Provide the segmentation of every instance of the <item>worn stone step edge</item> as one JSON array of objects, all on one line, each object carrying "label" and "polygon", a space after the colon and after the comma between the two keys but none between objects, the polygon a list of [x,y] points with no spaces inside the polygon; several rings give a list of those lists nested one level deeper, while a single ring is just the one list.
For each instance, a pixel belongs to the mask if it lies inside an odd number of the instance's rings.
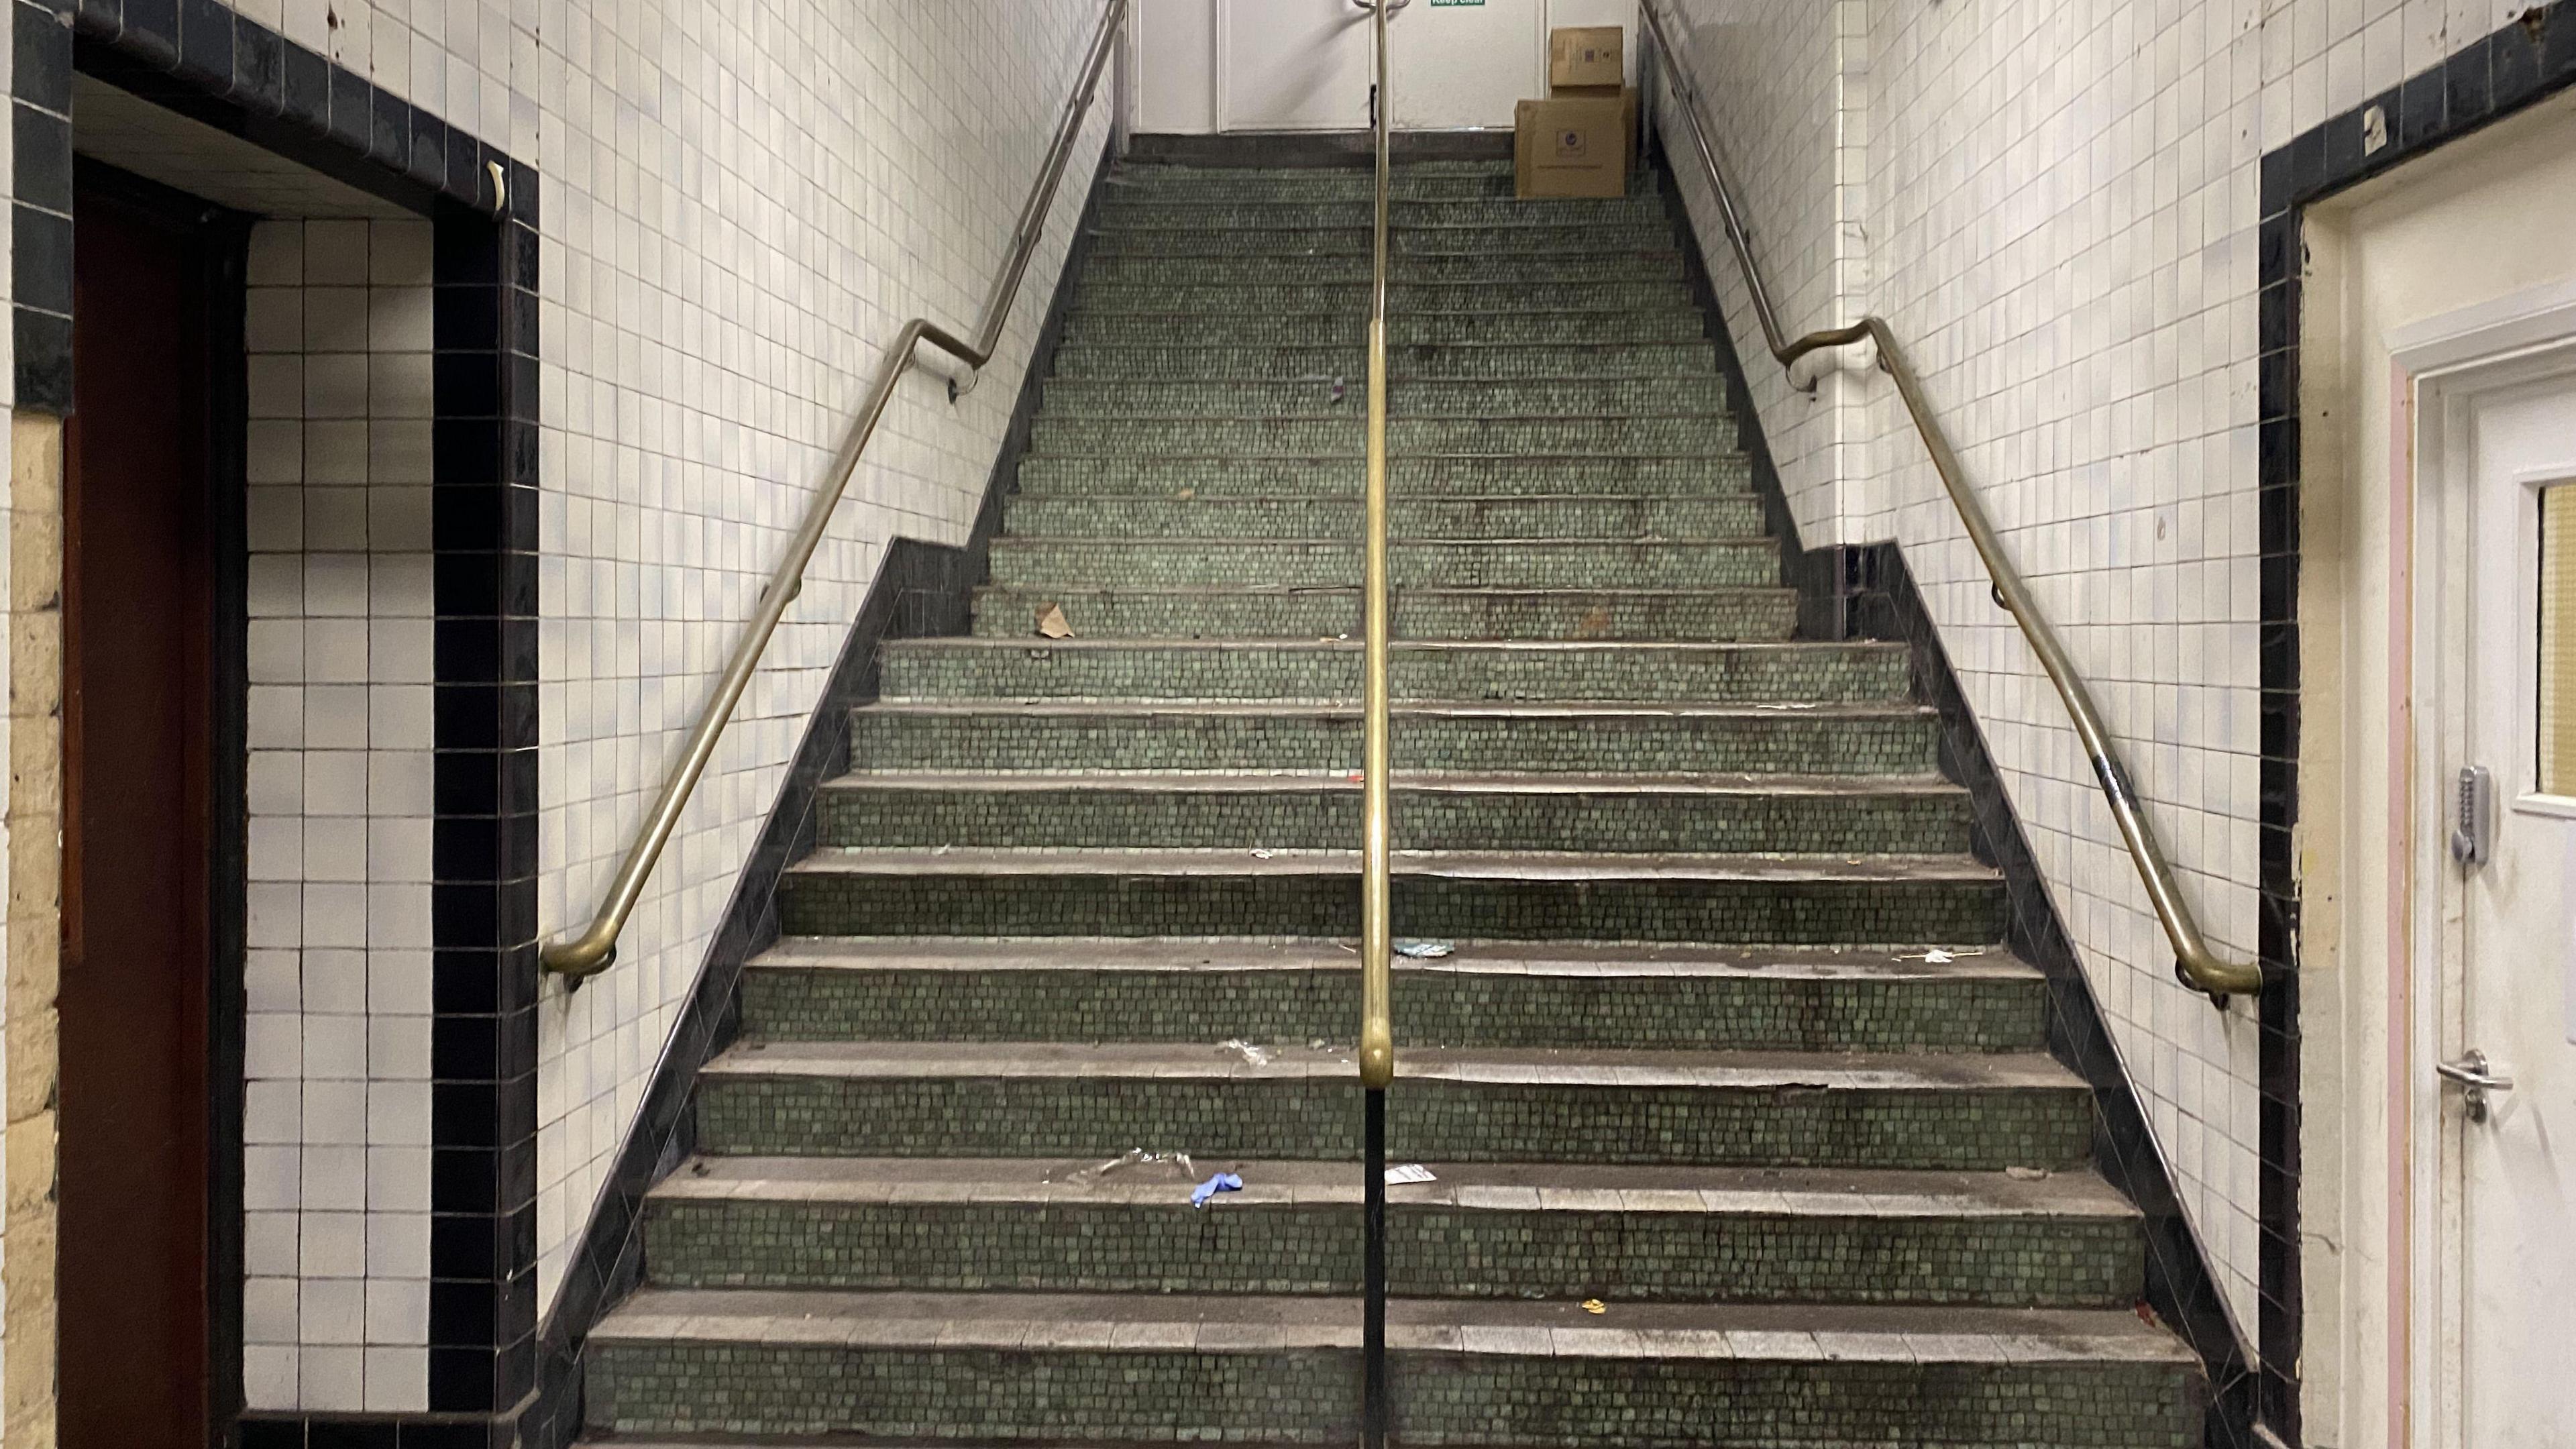
[{"label": "worn stone step edge", "polygon": [[[1528,702],[1511,703],[1480,701],[1423,702],[1397,701],[1390,709],[1395,718],[1555,719],[1581,721],[1691,720],[1912,722],[1938,719],[1937,711],[1926,705],[1894,701],[1826,704],[1622,701]],[[971,719],[998,714],[1035,718],[1163,716],[1263,719],[1358,720],[1358,704],[1263,701],[1211,701],[1180,703],[1147,698],[1082,700],[949,699],[934,701],[882,701],[858,707],[860,712]]]},{"label": "worn stone step edge", "polygon": [[[1389,1204],[1479,1210],[1833,1216],[1875,1219],[2138,1219],[2139,1210],[2092,1172],[2053,1173],[2032,1180],[2003,1173],[1935,1170],[1434,1162],[1431,1182],[1388,1185]],[[697,1157],[648,1192],[657,1201],[918,1205],[969,1203],[1032,1206],[1062,1204],[1159,1207],[1186,1200],[1178,1165],[1101,1174],[1097,1162],[1060,1159],[715,1156]],[[1236,1171],[1245,1184],[1218,1203],[1225,1211],[1314,1204],[1358,1206],[1363,1185],[1354,1163],[1211,1158],[1192,1161],[1195,1172]]]},{"label": "worn stone step edge", "polygon": [[[1469,1087],[1674,1088],[1742,1092],[1902,1093],[1999,1092],[2084,1093],[2087,1086],[2060,1063],[2043,1053],[1822,1053],[1791,1051],[1618,1050],[1603,1048],[1415,1048],[1398,1052],[1397,1078]],[[1282,1043],[1255,1055],[1218,1043],[748,1041],[734,1043],[701,1070],[707,1079],[786,1079],[907,1080],[961,1077],[1036,1080],[1145,1080],[1211,1082],[1358,1080],[1351,1049]]]},{"label": "worn stone step edge", "polygon": [[[1555,941],[1456,941],[1447,957],[1397,962],[1396,971],[1426,975],[1603,978],[1711,978],[1879,983],[1984,980],[2043,981],[2042,973],[2000,947],[1950,944],[1905,951],[1869,951],[1843,947],[1627,945]],[[753,957],[745,969],[769,971],[952,971],[971,975],[992,972],[1164,971],[1174,973],[1356,971],[1356,946],[1350,941],[1261,938],[1020,938],[787,936]]]},{"label": "worn stone step edge", "polygon": [[[1587,1358],[2021,1367],[2063,1363],[2151,1364],[2192,1371],[2198,1362],[2180,1340],[2125,1310],[1775,1305],[1621,1304],[1597,1317],[1571,1302],[1399,1299],[1388,1305],[1389,1350],[1399,1353]],[[1357,1299],[1244,1296],[853,1292],[646,1288],[612,1311],[589,1335],[594,1350],[624,1343],[699,1342],[904,1349],[1199,1353],[1357,1350],[1362,1329]]]},{"label": "worn stone step edge", "polygon": [[[1399,878],[1469,881],[1547,882],[1600,885],[1618,882],[1836,885],[1998,885],[2001,874],[1968,855],[1824,855],[1419,851],[1393,851],[1392,871]],[[1250,844],[1241,849],[884,849],[821,846],[787,868],[788,878],[1167,876],[1288,878],[1357,875],[1360,856],[1357,850],[1280,850],[1260,852]]]},{"label": "worn stone step edge", "polygon": [[[1692,774],[1445,772],[1409,770],[1395,773],[1389,788],[1410,794],[1533,796],[1592,795],[1666,796],[1691,799],[1742,798],[1878,799],[1897,798],[1965,799],[1965,789],[1937,776],[1803,776],[1730,773]],[[885,791],[984,793],[1023,793],[1073,790],[1143,794],[1356,793],[1361,783],[1348,773],[1309,770],[1249,771],[1063,771],[997,772],[859,769],[824,781],[824,790],[854,794]]]}]

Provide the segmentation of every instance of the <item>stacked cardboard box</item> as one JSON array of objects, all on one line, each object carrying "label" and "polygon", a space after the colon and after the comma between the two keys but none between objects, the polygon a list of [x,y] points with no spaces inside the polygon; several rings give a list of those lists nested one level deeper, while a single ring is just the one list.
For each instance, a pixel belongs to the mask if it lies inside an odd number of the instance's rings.
[{"label": "stacked cardboard box", "polygon": [[1516,112],[1516,191],[1520,197],[1618,196],[1626,192],[1627,168],[1637,140],[1636,91],[1624,85],[1623,30],[1613,26],[1560,28],[1550,32],[1549,97],[1519,102]]}]

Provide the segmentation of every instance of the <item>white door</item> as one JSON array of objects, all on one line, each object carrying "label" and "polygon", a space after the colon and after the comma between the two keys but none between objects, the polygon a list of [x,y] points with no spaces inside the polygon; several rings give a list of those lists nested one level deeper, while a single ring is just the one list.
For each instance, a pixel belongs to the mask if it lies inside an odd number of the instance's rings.
[{"label": "white door", "polygon": [[1394,116],[1397,127],[1413,129],[1511,128],[1518,100],[1546,96],[1546,8],[1541,0],[1493,0],[1435,5],[1428,0],[1416,0],[1390,17],[1390,84],[1396,99]]},{"label": "white door", "polygon": [[[2433,931],[2443,940],[2440,1000],[2418,1018],[2419,1118],[2439,1144],[2438,1179],[2427,1202],[2435,1248],[2427,1309],[2436,1414],[2419,1441],[2470,1449],[2576,1449],[2576,715],[2576,359],[2563,354],[2492,368],[2427,393],[2425,477],[2437,491],[2439,586],[2443,655],[2419,660],[2419,678],[2466,708],[2441,709],[2430,781],[2438,800],[2434,878],[2445,882]],[[2470,766],[2490,771],[2491,810],[2459,773]]]},{"label": "white door", "polygon": [[[1312,130],[1361,130],[1369,124],[1369,92],[1373,75],[1370,14],[1347,0],[1218,0],[1216,47],[1216,106],[1219,131]],[[1400,22],[1404,12],[1396,12],[1390,23]]]}]

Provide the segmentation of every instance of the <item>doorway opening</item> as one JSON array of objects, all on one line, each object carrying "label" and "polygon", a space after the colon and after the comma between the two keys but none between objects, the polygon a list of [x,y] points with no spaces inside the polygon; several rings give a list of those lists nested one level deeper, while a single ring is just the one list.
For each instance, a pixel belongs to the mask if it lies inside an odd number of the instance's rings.
[{"label": "doorway opening", "polygon": [[82,164],[76,182],[74,407],[64,431],[62,974],[60,978],[59,1441],[69,1449],[204,1443],[234,1405],[219,1365],[238,1355],[243,876],[242,286],[246,217],[101,165]]}]

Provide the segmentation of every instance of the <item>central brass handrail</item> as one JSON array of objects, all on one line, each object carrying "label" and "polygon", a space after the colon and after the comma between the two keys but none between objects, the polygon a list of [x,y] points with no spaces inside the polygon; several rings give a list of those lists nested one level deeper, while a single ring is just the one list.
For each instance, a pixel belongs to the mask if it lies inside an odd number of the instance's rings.
[{"label": "central brass handrail", "polygon": [[972,343],[924,317],[907,321],[882,359],[856,420],[775,572],[703,713],[588,928],[572,939],[547,945],[540,954],[544,969],[579,982],[613,965],[619,936],[681,816],[789,603],[801,592],[803,575],[900,379],[919,363],[918,350],[923,343],[942,351],[972,374],[990,361],[1050,216],[1052,203],[1130,1],[1107,0],[1076,85],[1064,109],[1043,166],[1017,223],[1009,256],[984,304]]},{"label": "central brass handrail", "polygon": [[1640,0],[1641,14],[1662,72],[1674,88],[1680,113],[1704,169],[1771,355],[1785,370],[1812,352],[1869,341],[1875,345],[1878,366],[1889,375],[1992,581],[1995,599],[2016,620],[2066,708],[2161,925],[2176,954],[2176,975],[2184,984],[2224,1002],[2230,994],[2258,994],[2265,983],[2260,964],[2226,960],[2208,944],[2145,815],[2142,803],[2088,688],[2011,561],[1937,421],[1916,375],[1888,325],[1874,314],[1852,324],[1788,340],[1753,257],[1745,225],[1702,119],[1698,94],[1665,30],[1658,0]]},{"label": "central brass handrail", "polygon": [[1358,1056],[1363,1087],[1376,1090],[1387,1088],[1394,1075],[1391,1017],[1391,833],[1389,661],[1390,607],[1388,595],[1387,318],[1391,179],[1387,33],[1390,5],[1371,6],[1376,84],[1373,93],[1374,203],[1373,267],[1368,325],[1364,596],[1364,803],[1362,955],[1363,1009]]}]

